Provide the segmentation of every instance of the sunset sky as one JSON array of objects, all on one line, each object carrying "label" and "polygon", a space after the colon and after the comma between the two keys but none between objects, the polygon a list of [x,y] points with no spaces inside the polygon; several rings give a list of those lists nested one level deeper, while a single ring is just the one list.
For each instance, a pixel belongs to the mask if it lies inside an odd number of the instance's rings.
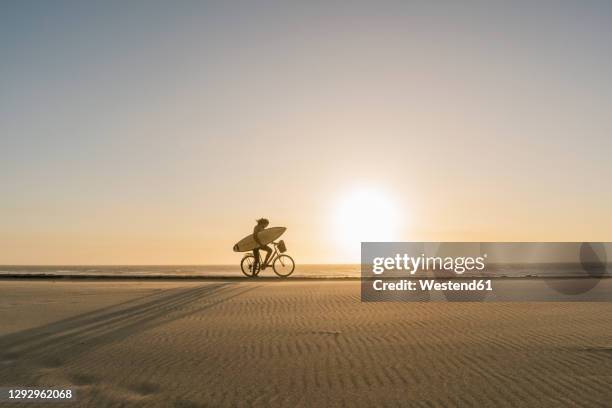
[{"label": "sunset sky", "polygon": [[297,263],[358,262],[359,240],[456,241],[612,241],[612,79],[612,2],[471,2],[265,2],[243,1],[195,2],[77,2],[2,1],[0,9],[0,264],[236,264],[241,256],[231,251],[235,242],[252,231],[255,218],[268,217],[272,226],[288,226],[284,239]]}]

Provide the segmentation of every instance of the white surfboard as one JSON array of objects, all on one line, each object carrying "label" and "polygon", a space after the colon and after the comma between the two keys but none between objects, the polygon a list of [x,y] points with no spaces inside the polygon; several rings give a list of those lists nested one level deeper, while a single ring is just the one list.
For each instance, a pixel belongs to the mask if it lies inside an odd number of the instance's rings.
[{"label": "white surfboard", "polygon": [[[263,230],[258,233],[258,238],[262,245],[266,245],[280,237],[286,230],[286,227],[271,227]],[[242,239],[237,243],[233,247],[234,252],[244,252],[252,250],[259,246],[255,240],[252,233]]]}]

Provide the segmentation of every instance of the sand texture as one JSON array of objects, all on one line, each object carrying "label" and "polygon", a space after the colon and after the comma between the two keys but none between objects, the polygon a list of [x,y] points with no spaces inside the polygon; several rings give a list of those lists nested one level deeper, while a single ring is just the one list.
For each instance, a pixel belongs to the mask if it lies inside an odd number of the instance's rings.
[{"label": "sand texture", "polygon": [[75,282],[19,280],[0,282],[0,386],[71,387],[77,391],[77,402],[68,406],[112,407],[131,406],[151,407],[252,406],[405,406],[428,407],[469,406],[515,407],[520,406],[611,406],[612,395],[612,303],[361,303],[358,282],[254,282],[183,282],[163,281],[141,282],[85,281]]}]

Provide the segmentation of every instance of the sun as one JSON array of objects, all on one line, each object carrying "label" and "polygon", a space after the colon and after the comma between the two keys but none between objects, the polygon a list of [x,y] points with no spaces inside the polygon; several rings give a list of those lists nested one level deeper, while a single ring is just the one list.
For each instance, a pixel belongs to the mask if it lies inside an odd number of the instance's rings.
[{"label": "sun", "polygon": [[398,240],[398,231],[401,216],[392,198],[384,191],[372,188],[361,188],[349,192],[339,198],[334,215],[334,228],[336,243],[342,252],[341,256],[355,262],[359,261],[361,242],[388,241]]}]

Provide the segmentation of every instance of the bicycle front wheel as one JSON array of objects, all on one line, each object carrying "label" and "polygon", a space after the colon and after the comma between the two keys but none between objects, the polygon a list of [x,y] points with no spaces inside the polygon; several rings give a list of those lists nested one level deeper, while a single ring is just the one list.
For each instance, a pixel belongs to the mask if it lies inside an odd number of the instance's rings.
[{"label": "bicycle front wheel", "polygon": [[274,272],[280,277],[285,278],[289,276],[294,272],[295,266],[294,260],[288,255],[280,255],[274,260],[273,267]]}]

